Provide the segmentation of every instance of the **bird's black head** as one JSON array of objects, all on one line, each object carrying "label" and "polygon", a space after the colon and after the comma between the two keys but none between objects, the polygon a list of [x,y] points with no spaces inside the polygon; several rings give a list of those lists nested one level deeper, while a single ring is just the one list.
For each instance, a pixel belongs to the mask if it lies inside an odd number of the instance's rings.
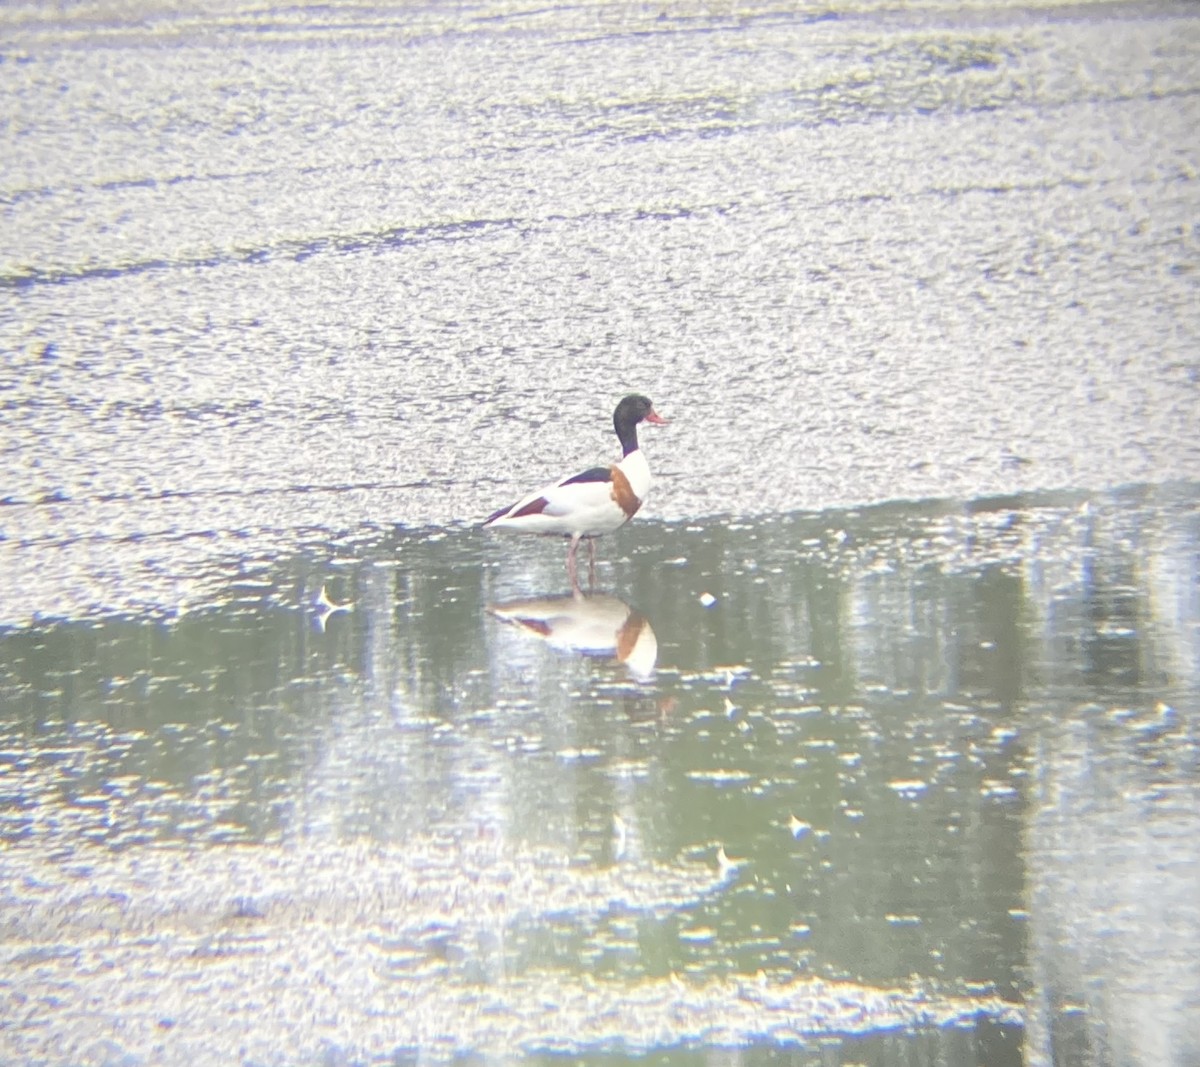
[{"label": "bird's black head", "polygon": [[626,455],[638,448],[636,426],[643,421],[653,424],[665,425],[667,420],[658,415],[649,399],[642,395],[631,394],[621,400],[614,413],[614,428]]}]

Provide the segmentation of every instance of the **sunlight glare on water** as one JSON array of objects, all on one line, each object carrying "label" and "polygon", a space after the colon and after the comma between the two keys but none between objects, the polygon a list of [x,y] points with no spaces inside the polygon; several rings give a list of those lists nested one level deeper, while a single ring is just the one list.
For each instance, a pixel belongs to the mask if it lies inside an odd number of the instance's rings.
[{"label": "sunlight glare on water", "polygon": [[[0,455],[0,1060],[54,1064],[401,1063],[469,1058],[751,1063],[1194,1064],[1200,1057],[1197,780],[1200,629],[1197,14],[1192,4],[854,4],[833,10],[751,3],[246,6],[237,0],[204,7],[135,4],[0,7]],[[559,542],[499,537],[471,527],[514,495],[614,456],[612,405],[636,389],[672,421],[640,435],[656,484],[632,526],[601,541],[597,595],[569,595]]]}]

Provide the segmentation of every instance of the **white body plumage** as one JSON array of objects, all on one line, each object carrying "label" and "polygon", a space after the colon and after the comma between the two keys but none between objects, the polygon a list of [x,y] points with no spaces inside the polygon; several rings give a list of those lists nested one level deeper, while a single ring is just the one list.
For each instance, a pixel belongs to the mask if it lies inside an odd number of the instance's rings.
[{"label": "white body plumage", "polygon": [[637,449],[609,468],[610,480],[567,480],[551,484],[529,495],[486,522],[486,526],[534,533],[566,535],[574,537],[595,537],[616,530],[631,518],[645,500],[651,486],[651,473],[643,453]]}]

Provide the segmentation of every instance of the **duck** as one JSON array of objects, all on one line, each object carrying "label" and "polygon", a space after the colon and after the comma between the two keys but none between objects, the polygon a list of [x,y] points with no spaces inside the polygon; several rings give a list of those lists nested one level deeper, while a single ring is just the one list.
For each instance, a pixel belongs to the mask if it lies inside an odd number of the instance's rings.
[{"label": "duck", "polygon": [[589,547],[589,575],[594,585],[595,555],[595,538],[620,528],[634,516],[645,501],[652,480],[649,466],[639,446],[637,427],[644,422],[655,425],[667,425],[668,420],[660,416],[649,399],[639,394],[630,394],[616,405],[613,417],[614,430],[622,448],[622,460],[609,465],[593,467],[545,486],[492,513],[481,525],[486,528],[570,537],[566,568],[574,591],[579,591],[576,556],[580,541],[586,539]]}]

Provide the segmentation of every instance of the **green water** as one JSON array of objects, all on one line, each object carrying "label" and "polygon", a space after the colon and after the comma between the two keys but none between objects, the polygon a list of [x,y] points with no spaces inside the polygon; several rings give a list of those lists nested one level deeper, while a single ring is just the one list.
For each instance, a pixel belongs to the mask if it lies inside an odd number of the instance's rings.
[{"label": "green water", "polygon": [[559,542],[499,539],[469,529],[434,533],[369,531],[272,560],[232,559],[224,595],[182,617],[56,621],[8,631],[0,638],[3,790],[6,1057],[81,1062],[216,1062],[236,1048],[248,1063],[456,1056],[663,1054],[687,1064],[698,1049],[728,1047],[799,1062],[1111,1062],[1154,1037],[1178,1064],[1196,1050],[1197,866],[1197,490],[1181,486],[1094,496],[1012,498],[967,506],[899,505],[744,522],[638,525],[608,540],[594,598],[567,597]]}]

